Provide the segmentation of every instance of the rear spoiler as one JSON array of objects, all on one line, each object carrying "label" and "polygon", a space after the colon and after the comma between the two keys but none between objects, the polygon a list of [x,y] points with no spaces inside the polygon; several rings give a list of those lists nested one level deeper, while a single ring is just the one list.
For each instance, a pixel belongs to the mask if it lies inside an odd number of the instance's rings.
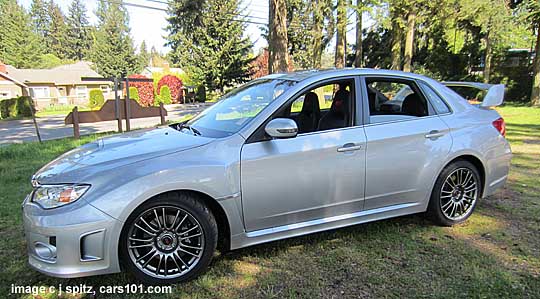
[{"label": "rear spoiler", "polygon": [[504,99],[505,85],[503,84],[492,84],[473,82],[465,82],[452,81],[448,82],[441,82],[448,87],[460,87],[471,88],[481,90],[487,92],[479,105],[480,107],[487,108],[501,105]]}]

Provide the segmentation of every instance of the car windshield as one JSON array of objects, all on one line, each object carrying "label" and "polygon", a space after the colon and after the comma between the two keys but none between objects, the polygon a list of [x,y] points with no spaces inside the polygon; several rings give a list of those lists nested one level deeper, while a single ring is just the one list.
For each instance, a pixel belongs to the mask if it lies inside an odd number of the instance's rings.
[{"label": "car windshield", "polygon": [[229,136],[237,132],[252,119],[256,116],[267,106],[285,91],[295,84],[295,81],[275,79],[257,79],[233,90],[222,97],[217,103],[205,110],[187,123],[188,126],[206,137],[212,137],[219,138]]}]

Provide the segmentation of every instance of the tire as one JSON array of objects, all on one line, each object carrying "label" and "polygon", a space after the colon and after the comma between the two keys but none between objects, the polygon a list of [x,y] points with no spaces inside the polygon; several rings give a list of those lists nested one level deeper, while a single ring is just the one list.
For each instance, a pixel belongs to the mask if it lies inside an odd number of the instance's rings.
[{"label": "tire", "polygon": [[144,203],[135,209],[124,224],[120,238],[119,251],[122,264],[141,281],[147,284],[171,284],[190,280],[205,272],[210,263],[217,245],[218,233],[216,222],[212,213],[194,193],[179,193],[173,192],[161,195]]},{"label": "tire", "polygon": [[443,226],[451,226],[466,221],[473,212],[482,193],[482,184],[478,170],[472,163],[464,160],[457,160],[444,168],[437,179],[431,194],[427,212],[428,216],[436,223]]}]

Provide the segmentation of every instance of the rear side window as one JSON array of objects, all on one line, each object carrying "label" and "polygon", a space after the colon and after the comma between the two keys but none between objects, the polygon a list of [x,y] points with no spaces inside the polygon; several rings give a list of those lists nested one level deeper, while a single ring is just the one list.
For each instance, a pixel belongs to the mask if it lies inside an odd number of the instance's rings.
[{"label": "rear side window", "polygon": [[450,110],[446,103],[442,99],[430,86],[423,82],[420,81],[418,82],[421,88],[425,95],[434,107],[438,114],[443,114],[448,113],[451,111]]}]

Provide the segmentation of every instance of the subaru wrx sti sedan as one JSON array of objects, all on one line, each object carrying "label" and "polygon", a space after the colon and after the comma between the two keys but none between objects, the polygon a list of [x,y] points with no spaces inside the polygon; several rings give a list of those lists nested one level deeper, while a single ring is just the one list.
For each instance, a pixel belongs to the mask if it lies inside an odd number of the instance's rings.
[{"label": "subaru wrx sti sedan", "polygon": [[104,138],[72,150],[46,165],[31,178],[34,188],[23,203],[24,222],[30,266],[48,275],[67,278],[111,273],[127,270],[146,283],[173,283],[191,279],[202,273],[209,264],[216,249],[231,250],[271,241],[393,217],[424,212],[437,224],[449,226],[465,221],[473,212],[479,200],[492,194],[506,182],[512,150],[505,138],[505,122],[491,107],[502,104],[505,86],[458,82],[446,83],[450,86],[471,86],[488,92],[475,106],[443,84],[420,75],[386,70],[346,69],[276,74],[254,80],[228,93],[218,102],[189,121],[160,128],[144,130]]}]

